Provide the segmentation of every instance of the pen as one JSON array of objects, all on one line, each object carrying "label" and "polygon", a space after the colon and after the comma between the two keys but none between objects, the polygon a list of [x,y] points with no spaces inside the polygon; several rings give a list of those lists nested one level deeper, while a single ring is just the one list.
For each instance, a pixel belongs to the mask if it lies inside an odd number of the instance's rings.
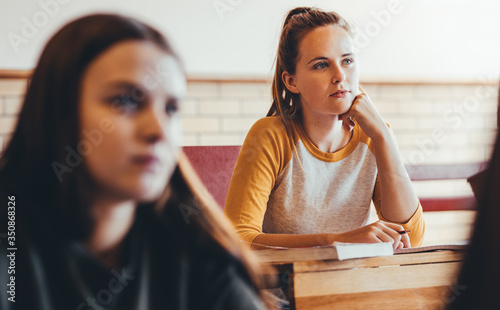
[{"label": "pen", "polygon": [[410,230],[406,230],[404,231],[398,231],[399,234],[404,234],[407,233],[412,231]]}]

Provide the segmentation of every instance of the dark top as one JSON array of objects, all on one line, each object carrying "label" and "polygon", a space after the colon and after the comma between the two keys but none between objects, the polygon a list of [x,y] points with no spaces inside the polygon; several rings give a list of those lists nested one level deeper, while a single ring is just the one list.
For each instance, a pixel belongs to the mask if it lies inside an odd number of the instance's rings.
[{"label": "dark top", "polygon": [[[126,238],[122,252],[123,268],[109,269],[97,260],[76,242],[62,242],[63,238],[54,235],[54,230],[32,215],[27,213],[22,205],[23,201],[16,197],[15,241],[16,251],[9,251],[6,236],[7,229],[6,221],[2,221],[0,232],[0,309],[29,309],[52,310],[56,309],[97,310],[122,309],[264,309],[253,288],[242,266],[236,259],[213,242],[191,238],[183,231],[156,216],[150,208],[138,208],[134,224]],[[2,195],[0,199],[1,218],[7,218],[7,195]],[[8,294],[11,275],[15,277],[15,303],[8,300],[12,293]],[[8,266],[12,265],[11,252],[15,255],[15,274],[8,274]],[[175,225],[189,225],[187,222]]]}]

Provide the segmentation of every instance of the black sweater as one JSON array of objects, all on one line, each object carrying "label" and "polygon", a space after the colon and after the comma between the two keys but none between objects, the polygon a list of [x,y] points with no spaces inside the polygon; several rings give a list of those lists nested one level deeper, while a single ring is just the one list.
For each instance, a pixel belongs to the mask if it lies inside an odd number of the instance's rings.
[{"label": "black sweater", "polygon": [[[3,221],[0,230],[0,309],[38,309],[42,310],[69,309],[81,310],[136,309],[264,309],[242,266],[235,258],[209,239],[195,238],[187,232],[189,223],[174,224],[160,219],[153,211],[147,208],[138,208],[134,224],[126,238],[122,252],[123,267],[112,269],[106,267],[76,242],[65,242],[40,218],[29,213],[22,200],[16,197],[16,210],[15,251],[7,251],[7,221]],[[0,218],[7,219],[8,196],[4,195],[0,197]],[[15,276],[15,303],[7,299],[12,296],[8,293],[10,276]],[[15,274],[7,274],[12,261],[10,254],[15,254]],[[175,227],[179,225],[187,227]]]}]

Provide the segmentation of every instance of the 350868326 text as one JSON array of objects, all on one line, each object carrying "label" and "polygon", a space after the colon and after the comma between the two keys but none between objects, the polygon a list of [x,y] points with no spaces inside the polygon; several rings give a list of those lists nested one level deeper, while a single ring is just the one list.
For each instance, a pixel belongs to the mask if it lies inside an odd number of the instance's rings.
[{"label": "350868326 text", "polygon": [[16,224],[15,220],[16,206],[16,200],[15,196],[8,196],[8,200],[7,217],[8,221],[7,232],[7,249],[8,267],[7,274],[8,272],[7,294],[9,295],[8,300],[15,303],[16,292],[15,291],[16,259],[16,252],[17,250],[15,240],[15,234]]}]

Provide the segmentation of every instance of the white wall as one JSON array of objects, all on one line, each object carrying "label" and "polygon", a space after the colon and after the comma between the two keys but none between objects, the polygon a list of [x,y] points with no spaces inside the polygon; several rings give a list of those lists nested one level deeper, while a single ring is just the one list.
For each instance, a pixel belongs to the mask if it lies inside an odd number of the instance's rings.
[{"label": "white wall", "polygon": [[[354,22],[365,36],[364,40],[358,39],[358,46],[366,45],[359,53],[362,76],[366,79],[401,80],[464,80],[497,79],[500,68],[500,1],[494,0],[355,0],[298,1],[294,0],[122,0],[0,0],[0,69],[32,69],[44,43],[63,23],[83,14],[100,11],[117,12],[136,16],[155,26],[167,34],[184,60],[189,76],[227,77],[266,77],[270,75],[281,24],[287,11],[296,6],[315,6],[329,10],[335,10]],[[27,21],[32,23],[38,18],[37,34],[22,33]],[[9,41],[9,34],[25,38],[17,47]],[[45,13],[41,3],[52,3],[52,17]]]}]

